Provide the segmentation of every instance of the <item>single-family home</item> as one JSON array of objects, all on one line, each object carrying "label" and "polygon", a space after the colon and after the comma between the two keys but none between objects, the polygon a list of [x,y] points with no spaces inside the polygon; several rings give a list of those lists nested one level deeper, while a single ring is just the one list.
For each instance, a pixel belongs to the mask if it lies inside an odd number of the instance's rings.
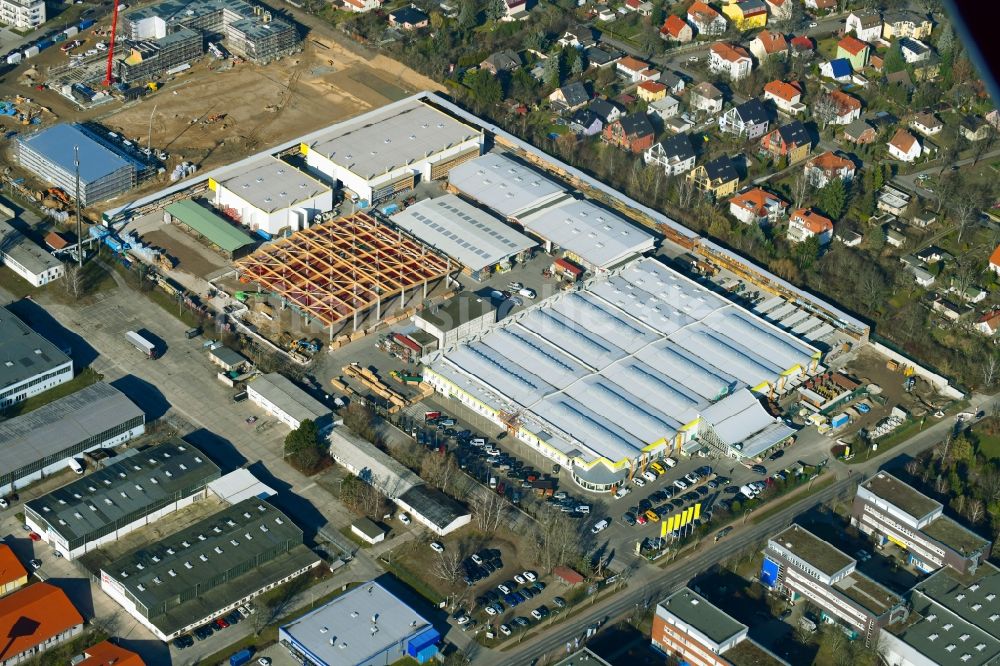
[{"label": "single-family home", "polygon": [[606,7],[599,10],[596,16],[597,20],[603,22],[610,22],[615,20],[618,18],[618,14],[610,8]]},{"label": "single-family home", "polygon": [[688,173],[687,178],[698,190],[717,199],[727,197],[735,193],[739,180],[739,174],[731,158],[723,155],[702,165],[698,165]]},{"label": "single-family home", "polygon": [[718,120],[719,127],[721,132],[731,134],[751,140],[756,139],[764,135],[767,131],[769,120],[769,114],[766,108],[758,99],[754,98],[728,110]]},{"label": "single-family home", "polygon": [[820,214],[810,209],[801,208],[790,215],[787,237],[790,242],[802,242],[814,237],[818,239],[821,246],[827,245],[831,240],[833,232],[833,224],[831,220]]},{"label": "single-family home", "polygon": [[914,277],[914,281],[920,286],[924,288],[929,288],[934,285],[935,279],[934,275],[922,267],[917,266],[915,267],[908,267]]},{"label": "single-family home", "polygon": [[603,98],[593,99],[588,108],[601,120],[605,126],[619,119],[622,115],[623,111],[619,106],[612,102]]},{"label": "single-family home", "polygon": [[427,27],[429,24],[429,16],[415,6],[411,5],[394,10],[389,13],[388,21],[390,26],[400,28],[404,30],[413,30]]},{"label": "single-family home", "polygon": [[835,238],[841,242],[844,245],[848,247],[859,247],[863,240],[863,236],[859,232],[852,230],[846,229],[835,235]]},{"label": "single-family home", "polygon": [[680,43],[685,43],[690,42],[693,38],[693,31],[691,26],[682,18],[676,15],[669,15],[660,29],[660,35],[663,39]]},{"label": "single-family home", "polygon": [[958,285],[953,284],[949,291],[956,293],[961,300],[966,303],[978,304],[987,298],[988,294],[983,288],[973,285],[966,287],[963,291]]},{"label": "single-family home", "polygon": [[753,56],[757,59],[758,63],[762,63],[769,58],[773,56],[787,56],[788,50],[788,44],[785,38],[780,32],[765,30],[757,34],[750,43],[749,49]]},{"label": "single-family home", "polygon": [[912,215],[909,221],[910,225],[922,229],[929,227],[937,221],[937,216],[933,211],[927,210],[923,210]]},{"label": "single-family home", "polygon": [[850,62],[853,70],[857,71],[863,69],[867,64],[870,51],[870,45],[851,35],[846,35],[837,43],[837,58],[845,58]]},{"label": "single-family home", "polygon": [[764,226],[776,223],[784,216],[788,204],[777,196],[759,188],[754,188],[730,198],[730,214],[738,220],[746,224],[753,224]]},{"label": "single-family home", "polygon": [[564,110],[573,111],[583,107],[589,101],[590,97],[585,85],[581,82],[574,82],[558,88],[549,95],[548,98],[553,107]]},{"label": "single-family home", "polygon": [[839,90],[834,90],[827,94],[834,106],[835,112],[829,123],[839,125],[847,125],[860,118],[862,107],[861,101],[854,97]]},{"label": "single-family home", "polygon": [[964,115],[959,124],[959,131],[962,136],[969,141],[973,142],[982,140],[988,137],[992,127],[984,120],[978,116],[970,115]]},{"label": "single-family home", "polygon": [[889,245],[896,248],[903,248],[907,241],[907,237],[900,228],[890,227],[885,230],[885,242]]},{"label": "single-family home", "polygon": [[626,149],[635,154],[641,153],[652,147],[655,136],[655,132],[646,114],[636,113],[621,118],[603,128],[603,137],[605,141],[619,148]]},{"label": "single-family home", "polygon": [[807,59],[811,58],[815,53],[815,43],[808,35],[793,36],[789,42],[791,55],[794,57],[799,57]]},{"label": "single-family home", "polygon": [[685,173],[694,168],[696,157],[690,137],[686,134],[679,133],[661,142],[655,144],[644,153],[644,162],[648,165],[656,164],[662,167],[667,176],[673,176]]},{"label": "single-family home", "polygon": [[883,26],[882,18],[879,12],[874,9],[864,9],[862,10],[856,10],[851,12],[845,22],[845,32],[852,33],[861,41],[870,43],[881,38]]},{"label": "single-family home", "polygon": [[934,245],[931,245],[915,253],[914,256],[926,264],[934,264],[943,261],[947,258],[952,258],[952,255],[938,246]]},{"label": "single-family home", "polygon": [[844,128],[843,137],[845,141],[859,145],[867,145],[873,143],[877,137],[877,132],[874,126],[864,119],[858,118],[853,121]]},{"label": "single-family home", "polygon": [[899,40],[900,49],[904,60],[907,64],[913,64],[926,61],[930,59],[931,53],[930,47],[918,40],[912,38],[904,37]]},{"label": "single-family home", "polygon": [[767,7],[764,0],[741,0],[723,5],[722,13],[729,18],[738,30],[749,30],[765,27],[767,20]]},{"label": "single-family home", "polygon": [[827,151],[810,159],[804,166],[804,175],[808,183],[817,188],[823,188],[832,180],[836,178],[846,181],[852,180],[856,173],[856,167],[853,161],[844,157],[837,155],[831,151]]},{"label": "single-family home", "polygon": [[837,5],[837,0],[804,0],[804,6],[809,9],[819,12],[828,12],[834,10]]},{"label": "single-family home", "polygon": [[843,58],[837,58],[832,60],[825,62],[820,65],[820,73],[823,77],[840,82],[846,82],[850,81],[853,71],[850,60]]},{"label": "single-family home", "polygon": [[693,86],[688,94],[688,100],[691,109],[697,111],[703,111],[709,114],[715,114],[721,111],[723,107],[724,97],[721,91],[715,86],[709,82],[705,81]]},{"label": "single-family home", "polygon": [[659,82],[667,86],[669,94],[676,95],[682,94],[686,85],[684,79],[675,73],[670,71],[665,71],[660,74]]},{"label": "single-family home", "polygon": [[932,136],[938,134],[943,128],[943,123],[932,111],[924,111],[915,115],[910,122],[910,126],[917,131],[926,136]]},{"label": "single-family home", "polygon": [[904,162],[911,162],[917,159],[921,155],[922,149],[919,140],[904,128],[899,128],[887,145],[889,154],[894,158]]},{"label": "single-family home", "polygon": [[693,120],[687,113],[683,116],[676,116],[663,120],[663,126],[666,131],[676,134],[687,132],[694,126]]},{"label": "single-family home", "polygon": [[877,209],[891,216],[897,216],[901,215],[905,212],[909,205],[911,198],[910,194],[887,184],[879,191],[876,203]]},{"label": "single-family home", "polygon": [[789,82],[774,80],[764,85],[763,100],[773,102],[779,111],[788,115],[796,115],[805,111],[807,107],[801,102],[802,92],[801,84],[796,81]]},{"label": "single-family home", "polygon": [[594,67],[600,69],[608,68],[614,65],[624,54],[612,48],[604,46],[600,47],[595,45],[585,48],[586,57],[589,67]]},{"label": "single-family home", "polygon": [[623,7],[627,11],[635,12],[640,16],[647,17],[651,16],[653,9],[653,3],[647,0],[625,0]]},{"label": "single-family home", "polygon": [[792,4],[793,0],[765,0],[770,16],[771,21],[776,22],[782,22],[792,19]]},{"label": "single-family home", "polygon": [[973,328],[987,336],[993,336],[1000,327],[1000,309],[994,309],[984,313],[977,321]]},{"label": "single-family home", "polygon": [[480,68],[488,71],[495,76],[500,72],[511,72],[519,68],[522,64],[520,56],[515,51],[508,50],[493,53],[480,63]]},{"label": "single-family home", "polygon": [[747,50],[740,46],[718,41],[710,47],[709,56],[709,68],[712,72],[725,74],[732,80],[738,80],[749,76],[752,68],[752,61]]},{"label": "single-family home", "polygon": [[344,0],[343,7],[345,10],[357,13],[363,13],[379,9],[382,5],[382,0]]},{"label": "single-family home", "polygon": [[811,150],[811,136],[801,121],[794,120],[789,123],[773,130],[765,135],[761,140],[761,150],[776,158],[787,157],[788,164],[794,164],[807,159]]},{"label": "single-family home", "polygon": [[726,19],[720,14],[705,3],[700,0],[695,0],[688,9],[687,14],[687,22],[694,27],[698,34],[708,36],[721,35],[726,31],[727,25]]},{"label": "single-family home", "polygon": [[988,261],[988,268],[993,272],[1000,275],[1000,245],[998,245],[991,254]]},{"label": "single-family home", "polygon": [[903,9],[890,11],[885,14],[883,23],[882,38],[886,40],[891,40],[906,37],[913,39],[924,39],[931,36],[934,24],[926,16],[910,10]]},{"label": "single-family home", "polygon": [[578,49],[584,49],[597,44],[596,33],[593,28],[585,25],[578,25],[566,30],[563,35],[557,42],[561,47],[571,46]]},{"label": "single-family home", "polygon": [[636,91],[637,96],[642,100],[648,103],[663,99],[667,96],[667,86],[661,83],[653,81],[644,81],[637,86]]},{"label": "single-family home", "polygon": [[601,132],[603,128],[603,123],[601,119],[595,112],[590,109],[578,109],[571,117],[568,125],[571,131],[578,135],[588,136],[592,136]]},{"label": "single-family home", "polygon": [[504,16],[499,20],[504,21],[520,20],[527,17],[528,5],[527,0],[502,0],[504,3],[506,11]]},{"label": "single-family home", "polygon": [[649,65],[641,60],[630,56],[625,56],[617,61],[615,65],[617,73],[625,78],[632,83],[636,83],[644,80],[643,73],[649,69]]},{"label": "single-family home", "polygon": [[932,310],[948,320],[954,322],[958,321],[973,310],[967,306],[961,307],[947,299],[941,298],[937,298],[931,304]]},{"label": "single-family home", "polygon": [[667,95],[648,104],[647,109],[648,114],[657,116],[662,120],[666,120],[675,116],[679,113],[679,101],[674,97]]}]

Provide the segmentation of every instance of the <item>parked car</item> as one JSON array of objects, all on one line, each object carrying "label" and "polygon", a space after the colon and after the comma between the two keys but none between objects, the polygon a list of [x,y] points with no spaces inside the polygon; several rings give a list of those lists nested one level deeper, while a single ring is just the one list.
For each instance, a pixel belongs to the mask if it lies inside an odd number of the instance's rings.
[{"label": "parked car", "polygon": [[552,603],[558,608],[562,608],[566,607],[567,603],[561,596],[557,596],[552,599]]},{"label": "parked car", "polygon": [[627,525],[632,526],[636,524],[636,519],[635,515],[630,512],[627,512],[622,515],[622,521]]},{"label": "parked car", "polygon": [[515,582],[521,585],[525,584],[528,581],[520,574],[515,574],[514,577]]},{"label": "parked car", "polygon": [[38,559],[31,559],[29,563],[32,568],[36,570],[40,568],[42,565],[42,561]]},{"label": "parked car", "polygon": [[778,460],[780,458],[784,455],[784,450],[779,449],[775,451],[769,456],[769,460],[774,461]]},{"label": "parked car", "polygon": [[433,540],[429,545],[431,549],[438,553],[444,553],[444,548],[442,544]]},{"label": "parked car", "polygon": [[523,571],[523,575],[526,580],[533,583],[537,581],[537,576],[535,572],[531,571]]},{"label": "parked car", "polygon": [[679,479],[678,479],[674,481],[673,485],[680,490],[686,490],[688,486],[683,480]]},{"label": "parked car", "polygon": [[633,484],[637,486],[638,487],[643,487],[645,484],[645,480],[640,476],[635,476],[632,480]]},{"label": "parked car", "polygon": [[756,464],[751,467],[752,471],[758,474],[763,475],[767,475],[767,468],[760,464]]},{"label": "parked car", "polygon": [[518,290],[517,294],[525,298],[532,299],[536,299],[536,293],[532,288],[523,287]]},{"label": "parked car", "polygon": [[591,529],[592,534],[598,534],[609,526],[609,522],[606,518],[596,523]]},{"label": "parked car", "polygon": [[499,628],[500,633],[505,636],[511,636],[512,632],[510,628],[507,624],[501,624]]},{"label": "parked car", "polygon": [[410,519],[406,513],[400,513],[398,517],[401,523],[405,525],[409,525],[411,524],[411,520]]},{"label": "parked car", "polygon": [[652,482],[656,480],[657,476],[656,474],[649,470],[643,472],[642,477],[648,481]]}]

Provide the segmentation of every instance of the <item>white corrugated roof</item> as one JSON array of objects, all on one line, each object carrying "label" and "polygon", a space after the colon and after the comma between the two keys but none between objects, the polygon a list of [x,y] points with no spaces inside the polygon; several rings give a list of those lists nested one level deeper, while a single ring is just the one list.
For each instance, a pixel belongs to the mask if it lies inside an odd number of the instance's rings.
[{"label": "white corrugated roof", "polygon": [[566,193],[565,188],[538,172],[502,154],[489,153],[450,169],[448,182],[463,194],[479,202],[503,216],[509,218],[551,202]]}]

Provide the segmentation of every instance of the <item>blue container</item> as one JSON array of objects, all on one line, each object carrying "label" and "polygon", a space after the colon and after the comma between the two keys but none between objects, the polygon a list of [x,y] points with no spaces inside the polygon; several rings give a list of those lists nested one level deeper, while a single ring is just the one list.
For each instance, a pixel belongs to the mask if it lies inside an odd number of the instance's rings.
[{"label": "blue container", "polygon": [[266,231],[262,229],[258,229],[255,233],[261,238],[269,242],[272,238],[272,235]]},{"label": "blue container", "polygon": [[52,46],[54,42],[50,39],[44,39],[36,43],[37,48],[41,51],[46,49]]},{"label": "blue container", "polygon": [[250,661],[254,651],[248,648],[231,655],[229,660],[230,666],[242,666]]},{"label": "blue container", "polygon": [[86,29],[94,25],[95,21],[92,19],[85,19],[80,22],[78,26],[81,31]]},{"label": "blue container", "polygon": [[848,424],[850,420],[850,416],[846,413],[842,413],[835,416],[831,419],[831,424],[832,428],[838,428]]},{"label": "blue container", "polygon": [[381,212],[386,215],[390,215],[394,214],[400,210],[399,205],[395,203],[391,203],[381,208]]},{"label": "blue container", "polygon": [[55,35],[52,39],[53,43],[58,43],[66,40],[67,36],[65,32],[60,32]]}]

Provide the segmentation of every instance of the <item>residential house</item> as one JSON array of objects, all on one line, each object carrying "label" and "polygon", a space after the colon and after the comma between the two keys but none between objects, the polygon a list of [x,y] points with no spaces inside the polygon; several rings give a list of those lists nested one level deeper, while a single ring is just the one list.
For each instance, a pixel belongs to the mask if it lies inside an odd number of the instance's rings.
[{"label": "residential house", "polygon": [[578,25],[572,28],[567,29],[557,42],[562,47],[571,46],[580,50],[596,45],[597,42],[596,33],[593,28],[585,25]]},{"label": "residential house", "polygon": [[622,53],[609,47],[604,47],[592,46],[585,49],[586,58],[589,67],[595,67],[599,69],[603,69],[612,66],[622,57]]},{"label": "residential house", "polygon": [[922,267],[910,267],[909,269],[913,275],[916,284],[926,289],[934,285],[935,279],[934,275]]},{"label": "residential house", "polygon": [[503,0],[506,10],[506,15],[500,19],[504,21],[520,20],[526,18],[528,9],[528,5],[527,0]]},{"label": "residential house", "polygon": [[988,269],[1000,276],[1000,245],[998,245],[991,254],[988,261]]},{"label": "residential house", "polygon": [[856,166],[850,159],[837,155],[831,151],[827,151],[809,160],[804,167],[804,175],[807,181],[815,188],[825,187],[830,181],[836,178],[846,181],[852,180],[856,173]]},{"label": "residential house", "polygon": [[740,46],[718,41],[710,47],[709,60],[709,68],[712,72],[725,74],[732,80],[738,80],[749,76],[752,68],[752,61],[747,50]]},{"label": "residential house", "polygon": [[845,32],[852,33],[861,41],[870,43],[881,38],[883,27],[882,17],[876,9],[854,10],[849,15],[845,24]]},{"label": "residential house", "polygon": [[931,53],[930,47],[918,40],[906,37],[899,39],[900,50],[906,64],[913,64],[926,61],[930,59]]},{"label": "residential house", "polygon": [[679,113],[679,101],[673,97],[668,95],[650,103],[647,107],[647,113],[658,117],[662,120],[666,120],[675,116]]},{"label": "residential house", "polygon": [[750,51],[760,64],[772,56],[786,56],[788,52],[788,44],[784,36],[779,32],[764,30],[757,34],[751,42],[749,46]]},{"label": "residential house", "polygon": [[581,82],[574,82],[556,89],[547,97],[552,105],[561,109],[572,111],[582,108],[589,101],[590,97],[585,85]]},{"label": "residential house", "polygon": [[648,103],[663,99],[667,96],[667,86],[661,83],[653,81],[644,81],[637,86],[636,91],[638,98]]},{"label": "residential house", "polygon": [[909,91],[915,88],[909,73],[905,69],[886,75],[886,81],[887,85],[901,87]]},{"label": "residential house", "polygon": [[785,214],[788,204],[778,197],[760,188],[755,188],[737,195],[730,199],[730,214],[744,224],[753,224],[764,226],[777,223]]},{"label": "residential house", "polygon": [[810,37],[804,35],[792,37],[789,43],[791,55],[794,57],[811,58],[815,53],[815,44]]},{"label": "residential house", "polygon": [[686,86],[684,79],[673,72],[667,71],[661,73],[659,80],[659,82],[667,86],[669,94],[676,95],[682,94]]},{"label": "residential house", "polygon": [[913,39],[924,39],[930,37],[934,25],[927,17],[910,10],[893,10],[885,14],[882,35],[882,39],[891,40],[906,37]]},{"label": "residential house", "polygon": [[389,13],[388,21],[390,26],[400,28],[404,30],[413,30],[427,27],[429,24],[429,16],[421,10],[412,5],[394,10]]},{"label": "residential house", "polygon": [[688,173],[687,179],[700,191],[717,199],[730,196],[735,193],[739,180],[739,175],[731,158],[724,155],[702,165],[698,165]]},{"label": "residential house", "polygon": [[722,13],[729,18],[738,30],[749,30],[765,27],[767,20],[767,7],[764,0],[741,0],[723,5]]},{"label": "residential house", "polygon": [[343,7],[345,10],[357,13],[363,13],[375,10],[380,9],[382,5],[382,0],[344,0]]},{"label": "residential house", "polygon": [[669,15],[660,29],[660,35],[663,39],[680,43],[685,43],[690,42],[693,38],[693,31],[691,26],[680,17],[676,15]]},{"label": "residential house", "polygon": [[610,8],[605,7],[598,12],[596,17],[598,21],[605,22],[610,22],[615,20],[618,18],[618,14]]},{"label": "residential house", "polygon": [[819,12],[828,12],[834,10],[837,4],[837,0],[804,0],[804,6],[809,9]]},{"label": "residential house", "polygon": [[932,310],[936,312],[946,319],[953,322],[957,322],[973,310],[966,306],[960,306],[947,299],[941,298],[937,298],[931,304]]},{"label": "residential house", "polygon": [[925,81],[934,79],[940,74],[941,58],[928,50],[926,57],[909,65],[915,81]]},{"label": "residential house", "polygon": [[767,131],[769,120],[769,115],[767,109],[759,100],[754,98],[730,109],[720,117],[718,122],[720,131],[753,140],[763,136]]},{"label": "residential house", "polygon": [[655,136],[655,132],[646,114],[637,113],[622,117],[618,120],[604,127],[603,136],[605,141],[622,149],[626,149],[635,154],[641,153],[652,147]]},{"label": "residential house", "polygon": [[890,227],[885,230],[885,242],[889,245],[898,249],[904,247],[907,241],[907,236],[898,228]]},{"label": "residential house", "polygon": [[519,68],[522,64],[520,56],[515,51],[508,50],[493,53],[480,63],[480,68],[488,71],[495,76],[500,72],[511,72]]},{"label": "residential house", "polygon": [[985,313],[979,318],[974,326],[976,330],[988,336],[993,336],[1000,327],[1000,309],[994,309]]},{"label": "residential house", "polygon": [[711,36],[720,35],[726,31],[727,25],[726,19],[708,5],[700,0],[695,0],[688,9],[687,14],[687,22],[694,27],[699,35]]},{"label": "residential house", "polygon": [[964,138],[973,142],[982,140],[988,137],[992,127],[984,120],[978,116],[970,115],[965,115],[961,120],[959,126],[959,131]]},{"label": "residential house", "polygon": [[625,56],[617,61],[615,67],[618,74],[622,76],[632,83],[637,83],[645,79],[643,73],[649,70],[649,64],[631,56]]},{"label": "residential house", "polygon": [[787,158],[789,164],[794,164],[807,159],[811,150],[811,136],[801,121],[795,120],[766,134],[761,140],[761,150],[771,155],[775,158]]},{"label": "residential house", "polygon": [[711,115],[718,113],[722,110],[724,99],[722,92],[715,86],[709,82],[705,81],[694,86],[690,91],[688,95],[689,104],[691,109],[697,111],[703,111]]},{"label": "residential house", "polygon": [[842,57],[822,63],[820,67],[820,75],[826,78],[845,83],[850,81],[853,71],[850,60]]},{"label": "residential house", "polygon": [[792,242],[802,242],[814,237],[818,239],[821,246],[826,245],[830,242],[833,232],[833,225],[831,220],[812,210],[803,208],[793,212],[789,219],[789,225],[787,235],[788,240]]},{"label": "residential house", "polygon": [[[0,600],[0,629],[4,643],[0,664],[12,666],[26,662],[37,657],[46,651],[77,636],[83,632],[84,619],[62,589],[48,582],[38,582],[22,588]],[[36,663],[66,663],[66,658],[59,660],[40,657]]]},{"label": "residential house", "polygon": [[933,112],[925,111],[916,115],[910,122],[910,126],[917,131],[926,136],[932,136],[938,134],[943,128],[943,123],[935,116]]},{"label": "residential house", "polygon": [[931,245],[915,253],[914,256],[926,264],[935,264],[951,257],[950,253],[935,245]]},{"label": "residential house", "polygon": [[603,98],[593,99],[588,108],[601,120],[604,125],[607,125],[618,120],[623,115],[623,111],[619,106],[612,102]]},{"label": "residential house", "polygon": [[926,228],[935,223],[937,218],[936,214],[934,212],[927,210],[912,215],[909,221],[910,225],[919,228]]},{"label": "residential house", "polygon": [[870,49],[868,44],[850,35],[846,35],[837,43],[837,58],[844,58],[849,61],[853,70],[857,71],[862,69],[867,65]]},{"label": "residential house", "polygon": [[922,148],[919,140],[906,130],[902,128],[899,128],[887,145],[889,154],[894,158],[904,162],[912,162],[918,158],[921,154]]},{"label": "residential house", "polygon": [[687,113],[683,116],[676,116],[663,120],[664,129],[674,134],[688,132],[694,125],[691,118]]},{"label": "residential house", "polygon": [[603,123],[600,117],[593,111],[589,109],[578,109],[571,117],[569,121],[569,129],[577,135],[592,136],[601,132],[603,128]]},{"label": "residential house", "polygon": [[653,4],[647,0],[625,0],[625,4],[622,7],[628,11],[632,11],[643,17],[650,17],[653,11]]},{"label": "residential house", "polygon": [[777,22],[789,21],[792,17],[792,4],[793,0],[765,0],[772,21]]},{"label": "residential house", "polygon": [[[876,204],[877,209],[886,213],[890,216],[897,216],[901,215],[905,212],[909,205],[911,198],[909,194],[890,185],[884,185],[879,192]],[[871,223],[875,218],[869,220]]]},{"label": "residential house", "polygon": [[846,230],[834,236],[844,245],[848,247],[859,247],[863,240],[863,236],[859,232],[851,230]]},{"label": "residential house", "polygon": [[843,135],[844,140],[858,145],[867,145],[873,143],[877,137],[877,130],[868,121],[858,118],[845,127]]},{"label": "residential house", "polygon": [[862,107],[861,101],[854,97],[839,90],[834,90],[827,94],[835,106],[835,114],[830,122],[836,125],[847,125],[860,118]]},{"label": "residential house", "polygon": [[696,157],[690,137],[686,134],[680,133],[654,145],[644,153],[644,162],[648,165],[656,164],[663,167],[666,176],[674,176],[686,173],[694,168]]},{"label": "residential house", "polygon": [[772,101],[780,112],[793,116],[805,112],[806,107],[801,101],[802,93],[801,84],[795,81],[789,82],[774,80],[764,85],[763,99]]}]

